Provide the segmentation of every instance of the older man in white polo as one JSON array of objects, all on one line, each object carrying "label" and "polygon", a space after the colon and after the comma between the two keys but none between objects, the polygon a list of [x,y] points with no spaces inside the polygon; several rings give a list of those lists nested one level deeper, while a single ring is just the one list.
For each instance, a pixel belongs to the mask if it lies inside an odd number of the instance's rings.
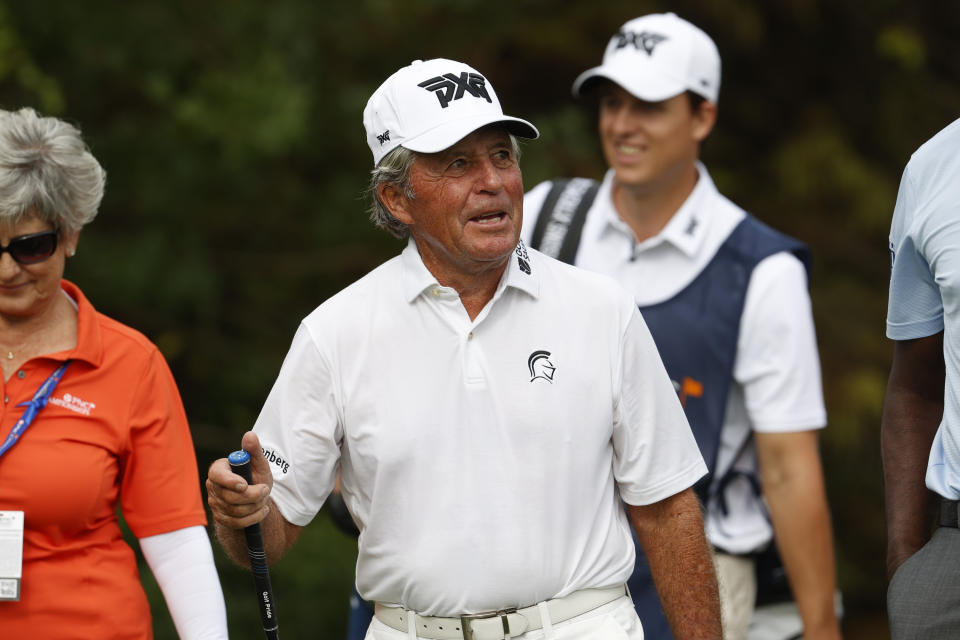
[{"label": "older man in white polo", "polygon": [[[271,562],[288,550],[331,493],[339,466],[343,498],[360,530],[356,589],[377,608],[367,639],[532,639],[643,638],[642,625],[623,586],[634,565],[631,523],[648,552],[679,638],[720,638],[717,590],[699,507],[690,488],[706,470],[676,396],[633,299],[608,278],[575,269],[528,249],[520,242],[523,190],[516,137],[538,137],[531,123],[504,115],[492,85],[475,68],[450,60],[416,61],[393,74],[372,94],[363,115],[375,167],[371,183],[372,217],[376,225],[409,242],[400,254],[323,303],[303,320],[256,424],[241,443],[253,456],[254,484],[247,485],[220,459],[210,467],[207,487],[220,541],[236,562],[245,563],[242,527],[261,521]],[[286,469],[268,463],[262,449],[290,463]]]}]

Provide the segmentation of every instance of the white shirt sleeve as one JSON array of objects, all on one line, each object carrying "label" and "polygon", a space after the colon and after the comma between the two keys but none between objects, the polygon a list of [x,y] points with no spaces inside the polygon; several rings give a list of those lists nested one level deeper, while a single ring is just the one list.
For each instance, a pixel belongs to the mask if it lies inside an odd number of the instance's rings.
[{"label": "white shirt sleeve", "polygon": [[890,230],[889,245],[891,256],[891,270],[886,327],[886,337],[895,340],[914,339],[934,335],[944,329],[944,312],[941,294],[931,268],[923,253],[923,247],[917,246],[913,222],[918,203],[916,186],[913,181],[908,164],[902,178]]},{"label": "white shirt sleeve", "polygon": [[300,324],[274,384],[254,425],[265,455],[270,462],[274,480],[271,496],[283,517],[291,523],[304,527],[313,519],[334,487],[343,435],[339,404],[336,398],[337,381],[331,367],[314,340],[309,327],[305,322]]},{"label": "white shirt sleeve", "polygon": [[826,414],[823,398],[820,366],[810,298],[807,289],[807,276],[802,263],[792,254],[781,252],[768,257],[755,267],[747,290],[734,369],[734,379],[742,386],[746,412],[755,431],[796,431],[823,427],[826,423]]},{"label": "white shirt sleeve", "polygon": [[194,526],[166,533],[139,539],[142,552],[162,592],[179,636],[182,640],[220,640],[228,638],[226,612],[223,594],[214,562],[209,538],[204,527]]},{"label": "white shirt sleeve", "polygon": [[613,433],[614,455],[614,474],[623,500],[632,505],[646,505],[665,499],[693,485],[707,470],[676,393],[662,363],[648,328],[633,304],[633,312],[623,339],[621,369],[619,382],[620,392],[615,408]]}]

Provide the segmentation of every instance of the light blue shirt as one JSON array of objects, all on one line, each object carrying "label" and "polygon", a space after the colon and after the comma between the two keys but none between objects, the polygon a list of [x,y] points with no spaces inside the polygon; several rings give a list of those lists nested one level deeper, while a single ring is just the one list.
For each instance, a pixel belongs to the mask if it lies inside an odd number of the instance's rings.
[{"label": "light blue shirt", "polygon": [[904,171],[892,221],[889,242],[892,263],[886,333],[892,340],[906,340],[931,336],[943,331],[946,378],[944,394],[944,416],[935,436],[928,463],[926,482],[928,488],[949,499],[960,499],[960,118],[921,146],[912,156]]}]

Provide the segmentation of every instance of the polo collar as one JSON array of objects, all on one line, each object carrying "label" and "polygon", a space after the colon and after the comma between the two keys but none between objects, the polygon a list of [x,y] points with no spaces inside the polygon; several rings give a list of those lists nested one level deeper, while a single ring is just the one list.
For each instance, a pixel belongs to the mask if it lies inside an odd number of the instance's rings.
[{"label": "polo collar", "polygon": [[[670,219],[660,233],[637,244],[637,249],[641,250],[659,245],[665,242],[673,246],[689,258],[695,256],[703,244],[710,221],[708,217],[711,202],[716,196],[717,190],[705,166],[699,160],[696,164],[698,175],[697,184],[682,205]],[[610,203],[606,211],[606,223],[603,228],[612,227],[622,232],[632,235],[629,227],[618,215],[612,199],[613,170],[609,170],[605,176],[602,188],[606,201]]]},{"label": "polo collar", "polygon": [[77,285],[62,278],[61,288],[77,306],[78,317],[77,338],[77,346],[72,350],[63,352],[56,357],[60,359],[82,360],[94,366],[99,366],[103,359],[103,346],[99,323],[96,310]]},{"label": "polo collar", "polygon": [[[533,259],[521,240],[509,260],[495,296],[499,296],[503,289],[510,287],[523,291],[535,298],[539,297],[540,284],[539,273],[536,268]],[[402,275],[402,283],[405,299],[411,303],[425,291],[440,284],[423,263],[414,239],[410,237],[400,256]]]},{"label": "polo collar", "polygon": [[412,302],[426,290],[438,284],[436,280],[423,263],[418,251],[414,239],[410,236],[400,256],[402,284],[405,298],[408,302]]},{"label": "polo collar", "polygon": [[521,239],[509,261],[502,284],[508,287],[512,287],[525,292],[534,298],[538,298],[540,289],[540,272],[533,258]]}]

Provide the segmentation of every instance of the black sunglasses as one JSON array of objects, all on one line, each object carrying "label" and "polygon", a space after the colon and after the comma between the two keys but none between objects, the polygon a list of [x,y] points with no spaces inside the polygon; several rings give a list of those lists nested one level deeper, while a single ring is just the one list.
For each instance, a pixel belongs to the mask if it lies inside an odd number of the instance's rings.
[{"label": "black sunglasses", "polygon": [[58,242],[59,230],[52,230],[20,236],[12,239],[8,245],[0,247],[0,258],[5,251],[19,264],[32,264],[41,262],[49,258],[56,250]]}]

